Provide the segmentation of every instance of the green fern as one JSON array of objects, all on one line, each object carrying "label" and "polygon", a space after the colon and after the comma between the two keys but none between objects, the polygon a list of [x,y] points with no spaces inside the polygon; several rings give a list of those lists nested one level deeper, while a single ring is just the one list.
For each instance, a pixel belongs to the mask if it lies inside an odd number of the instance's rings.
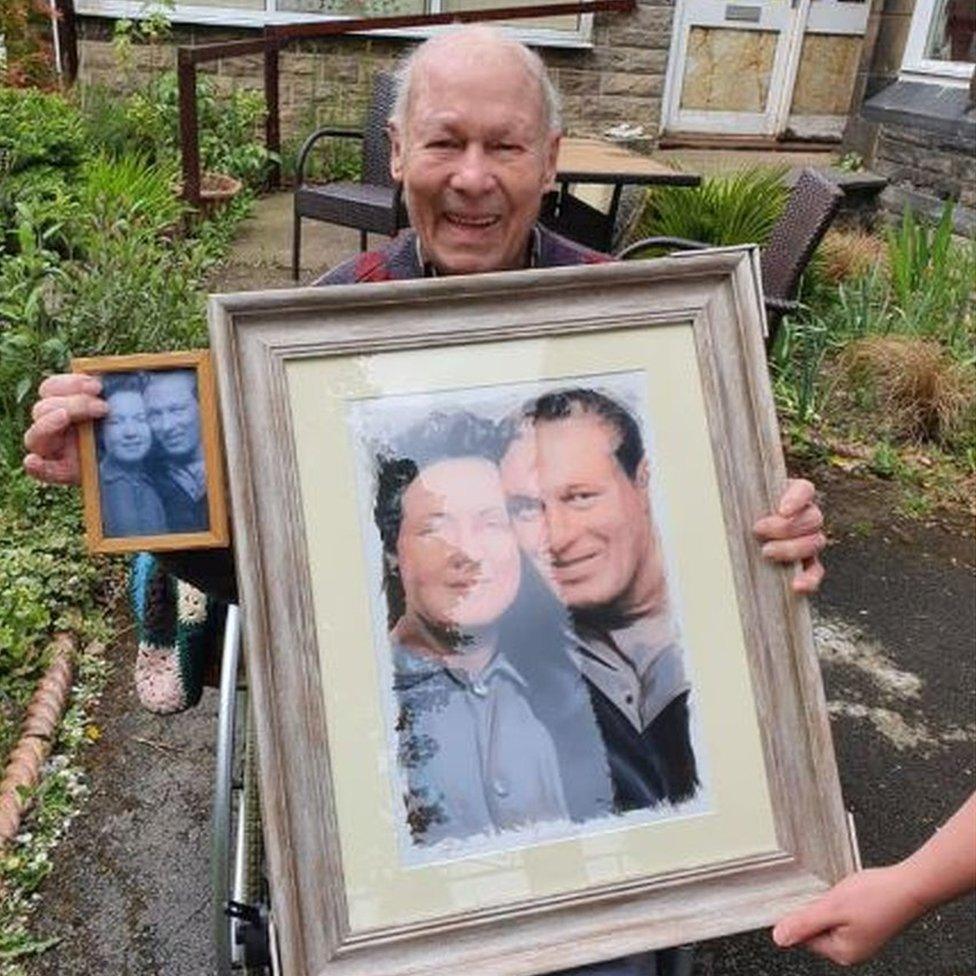
[{"label": "green fern", "polygon": [[786,167],[753,167],[725,175],[706,177],[697,188],[659,187],[648,191],[644,212],[639,222],[636,237],[669,236],[704,242],[716,246],[765,242],[785,205],[790,190],[784,181]]}]

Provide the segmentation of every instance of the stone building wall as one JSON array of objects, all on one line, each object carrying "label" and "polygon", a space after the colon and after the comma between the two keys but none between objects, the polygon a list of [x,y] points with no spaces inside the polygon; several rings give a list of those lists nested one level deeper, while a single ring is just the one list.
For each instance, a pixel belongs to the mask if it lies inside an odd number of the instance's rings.
[{"label": "stone building wall", "polygon": [[[673,13],[673,0],[638,0],[637,9],[631,14],[607,13],[596,14],[590,49],[544,48],[539,49],[564,100],[564,129],[571,134],[598,134],[620,122],[642,127],[648,136],[656,136],[659,124]],[[413,42],[397,39],[339,37],[326,40],[298,42],[285,48],[280,55],[280,97],[282,136],[286,139],[321,124],[357,125],[363,117],[374,72],[390,69]],[[82,17],[79,26],[79,75],[82,82],[103,84],[117,90],[135,87],[151,71],[175,66],[175,45],[205,43],[258,36],[256,31],[244,29],[217,29],[192,25],[175,25],[173,44],[151,48],[142,45],[134,50],[129,71],[120,68],[111,44],[113,21]],[[247,56],[200,65],[200,70],[215,76],[219,91],[236,87],[261,88],[264,80],[261,56]]]},{"label": "stone building wall", "polygon": [[861,154],[870,170],[890,180],[881,203],[891,212],[900,213],[907,204],[916,212],[937,215],[946,197],[957,201],[956,230],[964,234],[976,231],[976,145],[971,118],[960,90],[950,91],[929,81],[912,84],[897,81],[914,9],[914,0],[874,0],[859,80],[859,94],[845,134],[845,149]]}]

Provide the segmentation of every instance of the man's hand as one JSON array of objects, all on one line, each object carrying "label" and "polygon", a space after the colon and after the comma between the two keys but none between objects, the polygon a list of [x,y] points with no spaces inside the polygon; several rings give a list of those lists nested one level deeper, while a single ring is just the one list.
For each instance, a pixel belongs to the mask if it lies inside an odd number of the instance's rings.
[{"label": "man's hand", "polygon": [[39,481],[52,484],[77,484],[80,480],[77,425],[85,421],[99,419],[108,413],[108,405],[97,396],[101,391],[101,382],[93,377],[78,373],[54,375],[43,381],[39,389],[39,397],[32,410],[33,423],[24,435],[24,443],[28,452],[24,460],[24,467],[27,474]]},{"label": "man's hand", "polygon": [[909,893],[910,887],[901,876],[901,866],[896,866],[862,871],[845,878],[817,901],[783,918],[773,929],[772,938],[781,949],[799,945],[842,966],[854,965],[872,957],[893,937],[922,913],[923,906],[914,901]]},{"label": "man's hand", "polygon": [[815,501],[815,487],[810,481],[803,479],[789,479],[780,499],[777,512],[758,520],[754,526],[754,532],[762,544],[762,554],[770,560],[787,563],[800,562],[801,568],[792,581],[793,590],[800,593],[812,593],[818,588],[825,571],[819,559],[819,554],[826,544],[826,538],[822,530],[824,516]]}]

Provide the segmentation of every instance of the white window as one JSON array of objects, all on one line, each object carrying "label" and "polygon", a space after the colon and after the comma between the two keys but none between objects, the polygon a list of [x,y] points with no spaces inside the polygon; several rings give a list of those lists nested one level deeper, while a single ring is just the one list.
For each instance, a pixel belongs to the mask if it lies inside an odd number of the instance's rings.
[{"label": "white window", "polygon": [[903,57],[901,74],[904,78],[933,81],[949,84],[966,85],[973,74],[976,57],[976,4],[971,0],[917,0]]},{"label": "white window", "polygon": [[[313,22],[333,18],[389,17],[441,13],[491,7],[502,8],[539,5],[546,0],[176,0],[174,7],[148,3],[144,0],[75,0],[76,14],[104,17],[141,19],[162,8],[172,22],[226,26],[259,27],[269,24]],[[501,23],[521,40],[532,45],[560,47],[590,47],[593,14],[541,17]],[[423,38],[439,30],[434,27],[376,31],[375,35],[387,37]]]}]

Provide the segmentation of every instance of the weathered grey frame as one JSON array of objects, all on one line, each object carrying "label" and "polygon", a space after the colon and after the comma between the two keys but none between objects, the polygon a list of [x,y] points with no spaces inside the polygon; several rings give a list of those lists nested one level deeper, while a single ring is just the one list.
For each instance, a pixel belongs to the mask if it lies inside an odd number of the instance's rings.
[{"label": "weathered grey frame", "polygon": [[[263,808],[273,900],[284,970],[290,976],[493,976],[531,974],[768,925],[777,915],[850,872],[853,862],[806,601],[792,594],[789,571],[763,562],[750,528],[755,518],[773,509],[786,478],[761,336],[764,325],[754,250],[738,247],[648,261],[353,286],[213,296],[210,317],[227,451],[248,666],[258,733]],[[335,814],[294,444],[285,386],[285,363],[296,358],[373,352],[636,327],[692,321],[711,443],[717,470],[780,850],[775,853],[631,881],[556,898],[530,900],[456,917],[352,935],[349,931]]]}]

